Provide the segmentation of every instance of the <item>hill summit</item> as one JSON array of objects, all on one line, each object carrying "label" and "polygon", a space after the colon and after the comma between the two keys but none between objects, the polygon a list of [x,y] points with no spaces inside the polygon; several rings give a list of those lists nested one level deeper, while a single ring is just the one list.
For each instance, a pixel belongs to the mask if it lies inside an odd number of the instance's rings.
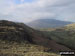
[{"label": "hill summit", "polygon": [[35,20],[31,22],[27,23],[27,25],[35,29],[46,28],[55,28],[62,27],[69,24],[74,23],[72,22],[64,21],[53,19],[37,19],[39,20]]}]

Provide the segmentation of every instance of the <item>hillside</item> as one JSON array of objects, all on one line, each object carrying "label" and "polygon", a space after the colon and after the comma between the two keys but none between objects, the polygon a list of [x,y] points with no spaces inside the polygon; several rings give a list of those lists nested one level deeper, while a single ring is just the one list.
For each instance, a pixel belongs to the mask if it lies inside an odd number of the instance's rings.
[{"label": "hillside", "polygon": [[26,24],[31,27],[36,29],[45,28],[53,28],[62,27],[68,24],[71,24],[72,22],[63,21],[52,19],[38,19],[40,20],[36,20]]},{"label": "hillside", "polygon": [[45,35],[41,32],[33,29],[29,27],[22,23],[17,23],[9,21],[3,20],[1,20],[0,23],[0,56],[31,56],[31,54],[34,56],[39,56],[43,55],[44,56],[50,56],[51,55],[56,56],[60,56],[58,55],[50,52],[54,52],[65,51],[72,50],[67,47],[63,45],[59,44],[52,40],[46,37],[46,35]]},{"label": "hillside", "polygon": [[41,29],[41,32],[42,30],[45,35],[46,33],[46,37],[47,35],[49,39],[50,38],[56,41],[57,42],[67,46],[72,49],[75,50],[75,24],[68,24],[70,25],[65,25],[67,26],[60,28],[58,28],[54,29],[56,28],[52,29],[47,28],[49,29]]}]

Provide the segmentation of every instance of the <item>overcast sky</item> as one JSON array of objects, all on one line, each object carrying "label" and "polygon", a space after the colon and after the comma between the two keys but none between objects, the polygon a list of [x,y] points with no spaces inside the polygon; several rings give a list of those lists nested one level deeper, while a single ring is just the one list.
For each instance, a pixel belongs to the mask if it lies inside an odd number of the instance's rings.
[{"label": "overcast sky", "polygon": [[39,19],[55,19],[67,21],[74,21],[75,23],[75,0],[0,0],[0,19],[3,20],[8,20],[17,21],[26,22],[24,23]]}]

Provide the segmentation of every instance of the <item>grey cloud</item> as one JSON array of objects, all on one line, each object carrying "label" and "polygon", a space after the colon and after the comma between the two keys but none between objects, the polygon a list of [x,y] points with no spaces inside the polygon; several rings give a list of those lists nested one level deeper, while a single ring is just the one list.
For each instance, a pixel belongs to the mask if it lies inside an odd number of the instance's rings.
[{"label": "grey cloud", "polygon": [[[27,3],[19,4],[18,5],[13,3],[13,0],[11,5],[10,2],[11,4],[11,0],[8,4],[9,5],[4,6],[6,5],[3,5],[3,8],[2,7],[0,3],[1,8],[0,6],[1,9],[0,12],[1,13],[9,16],[7,17],[9,21],[10,20],[18,21],[27,22],[38,19],[42,18],[40,19],[47,18],[52,18],[50,19],[54,18],[52,19],[56,18],[54,19],[65,20],[66,18],[70,18],[67,20],[73,21],[70,19],[74,19],[75,17],[75,7],[74,9],[75,5],[75,0],[38,0],[36,1],[31,3]],[[7,5],[7,2],[4,0],[3,1],[5,2],[2,4],[5,4],[6,3]],[[14,19],[9,19],[11,17]]]}]

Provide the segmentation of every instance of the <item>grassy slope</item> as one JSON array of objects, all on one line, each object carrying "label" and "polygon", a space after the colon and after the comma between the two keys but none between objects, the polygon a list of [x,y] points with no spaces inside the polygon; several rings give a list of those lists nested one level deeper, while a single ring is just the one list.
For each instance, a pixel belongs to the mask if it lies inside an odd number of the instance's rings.
[{"label": "grassy slope", "polygon": [[[39,35],[39,32],[34,30],[25,25],[21,23],[19,24],[20,23],[16,23],[8,21],[0,21],[0,56],[31,56],[31,54],[34,56],[43,56],[41,55],[46,56],[52,56],[50,55],[54,56],[58,55],[57,56],[59,55],[52,53],[50,53],[46,50],[50,50],[51,49],[43,46],[44,45],[48,45],[46,44],[47,40],[48,39],[43,38],[43,35],[42,37],[40,33]],[[32,45],[33,41],[37,43],[38,44],[40,45],[33,44]],[[36,33],[38,32],[38,34]]]},{"label": "grassy slope", "polygon": [[52,39],[58,42],[59,43],[60,43],[67,46],[72,49],[75,50],[75,24],[71,24],[64,27],[55,29],[41,29],[41,31],[45,31],[42,33],[46,34],[47,37]]},{"label": "grassy slope", "polygon": [[37,56],[43,56],[41,55],[46,56],[61,56],[54,53],[44,52],[49,48],[46,48],[42,46],[32,44],[25,42],[27,43],[15,43],[17,42],[11,43],[13,42],[9,43],[8,41],[1,41],[0,39],[0,56],[32,56],[30,55]]}]

